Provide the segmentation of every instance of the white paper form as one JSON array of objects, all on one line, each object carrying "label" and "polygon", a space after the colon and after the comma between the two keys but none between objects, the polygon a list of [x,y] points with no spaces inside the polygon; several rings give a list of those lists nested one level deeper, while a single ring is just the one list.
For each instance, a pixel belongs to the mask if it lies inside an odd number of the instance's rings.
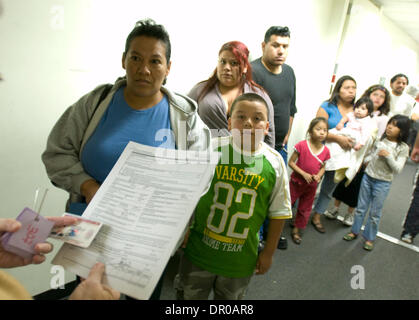
[{"label": "white paper form", "polygon": [[85,211],[83,217],[105,224],[88,249],[83,249],[65,243],[53,260],[52,264],[61,265],[69,271],[86,278],[92,266],[97,262],[103,262],[106,266],[104,283],[125,294],[138,299],[149,299],[172,253],[177,247],[178,243],[198,201],[209,185],[219,158],[219,153],[198,153],[191,151],[180,151],[155,148],[130,142]]}]

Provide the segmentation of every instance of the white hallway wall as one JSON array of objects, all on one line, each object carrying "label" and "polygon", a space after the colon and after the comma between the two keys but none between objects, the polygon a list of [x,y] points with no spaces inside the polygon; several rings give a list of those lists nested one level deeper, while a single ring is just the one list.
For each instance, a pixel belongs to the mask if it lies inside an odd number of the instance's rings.
[{"label": "white hallway wall", "polygon": [[338,73],[341,75],[346,74],[352,75],[356,80],[358,85],[358,98],[370,85],[379,83],[380,78],[385,78],[385,87],[390,88],[390,81],[391,77],[398,73],[404,73],[410,78],[410,84],[419,85],[419,44],[395,25],[391,20],[380,14],[379,9],[367,0],[354,0],[352,8],[348,32],[343,45],[342,52],[339,62],[339,69]]},{"label": "white hallway wall", "polygon": [[[303,138],[308,122],[313,118],[320,103],[328,98],[331,78],[344,19],[349,0],[262,0],[256,4],[251,1],[176,1],[162,0],[157,7],[153,2],[89,0],[0,0],[0,36],[2,43],[0,54],[0,72],[4,79],[0,84],[0,130],[1,143],[0,192],[3,206],[0,212],[0,218],[15,217],[24,206],[31,206],[37,186],[51,188],[44,205],[43,214],[49,216],[61,215],[67,196],[65,192],[51,186],[40,158],[50,131],[55,122],[68,106],[99,84],[112,81],[124,73],[120,63],[126,37],[136,21],[149,16],[167,27],[172,40],[172,66],[167,85],[180,93],[186,93],[195,83],[208,77],[215,67],[220,46],[227,41],[240,40],[248,46],[253,59],[259,57],[264,33],[270,25],[288,25],[291,30],[291,45],[288,63],[293,66],[297,77],[297,113],[290,146]],[[357,79],[365,79],[366,84],[377,82],[380,76],[406,70],[406,66],[415,64],[417,73],[417,55],[409,53],[400,61],[378,68],[364,70],[359,64],[360,60],[346,54],[346,50],[353,52],[355,48],[345,46],[340,62],[339,74],[350,73]],[[50,261],[60,245],[55,241],[56,248],[43,265],[8,270],[25,284],[33,295],[50,289],[51,269]],[[416,44],[388,21],[378,31],[386,41],[383,45],[397,52],[418,52]],[[376,56],[362,56],[364,67],[369,66]],[[360,43],[369,43],[359,31],[355,36]],[[369,8],[365,0],[360,5],[360,13]],[[67,274],[67,281],[73,279],[73,275]]]}]

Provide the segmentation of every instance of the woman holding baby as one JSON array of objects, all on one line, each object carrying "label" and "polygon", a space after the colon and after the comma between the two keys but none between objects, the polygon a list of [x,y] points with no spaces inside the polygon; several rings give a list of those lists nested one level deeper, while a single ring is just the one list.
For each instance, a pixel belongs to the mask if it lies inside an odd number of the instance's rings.
[{"label": "woman holding baby", "polygon": [[[347,183],[347,179],[342,180],[335,189],[332,196],[335,198],[334,205],[332,209],[326,211],[324,215],[329,219],[336,219],[339,214],[339,209],[342,201],[348,206],[348,211],[342,223],[347,226],[352,226],[354,217],[354,211],[357,205],[361,182],[364,172],[364,167],[362,166],[348,186]],[[377,84],[369,87],[363,94],[360,99],[368,98],[372,101],[373,107],[372,116],[376,123],[378,129],[376,137],[379,138],[383,135],[389,119],[390,103],[390,93],[384,86]]]}]

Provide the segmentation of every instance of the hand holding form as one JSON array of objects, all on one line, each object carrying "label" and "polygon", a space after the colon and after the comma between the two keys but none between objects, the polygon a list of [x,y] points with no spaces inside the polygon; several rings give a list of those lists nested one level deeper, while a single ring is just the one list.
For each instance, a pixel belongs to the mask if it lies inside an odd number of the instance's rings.
[{"label": "hand holding form", "polygon": [[[53,250],[53,244],[45,242],[47,243],[40,243],[36,244],[34,248],[37,254],[32,257],[32,259],[25,259],[13,253],[8,252],[4,249],[0,242],[0,268],[8,268],[19,267],[24,266],[30,264],[39,264],[45,261],[45,255]],[[0,236],[5,232],[14,232],[18,231],[21,227],[21,223],[13,219],[0,219]],[[74,224],[77,220],[72,217],[48,217],[47,219],[55,222],[56,227]]]},{"label": "hand holding form", "polygon": [[96,263],[92,268],[87,279],[78,285],[69,298],[71,300],[118,300],[120,297],[120,293],[113,289],[108,286],[102,284],[102,281],[105,270],[105,265],[102,263]]}]

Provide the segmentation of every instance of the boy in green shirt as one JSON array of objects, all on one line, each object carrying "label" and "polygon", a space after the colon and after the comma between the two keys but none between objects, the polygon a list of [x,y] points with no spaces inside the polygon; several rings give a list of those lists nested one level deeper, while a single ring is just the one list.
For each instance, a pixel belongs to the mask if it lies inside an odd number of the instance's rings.
[{"label": "boy in green shirt", "polygon": [[[180,282],[182,286],[184,299],[208,299],[210,293],[213,289],[215,299],[241,299],[253,274],[264,274],[269,270],[285,220],[292,217],[287,172],[283,161],[279,153],[264,143],[263,138],[268,132],[268,109],[265,100],[256,94],[248,93],[238,97],[232,104],[228,123],[232,136],[214,139],[214,150],[221,152],[221,158],[208,191],[200,200],[196,208],[193,224],[185,240],[185,250],[180,265]],[[263,250],[258,254],[258,231],[267,216],[270,220],[267,240]]]}]

